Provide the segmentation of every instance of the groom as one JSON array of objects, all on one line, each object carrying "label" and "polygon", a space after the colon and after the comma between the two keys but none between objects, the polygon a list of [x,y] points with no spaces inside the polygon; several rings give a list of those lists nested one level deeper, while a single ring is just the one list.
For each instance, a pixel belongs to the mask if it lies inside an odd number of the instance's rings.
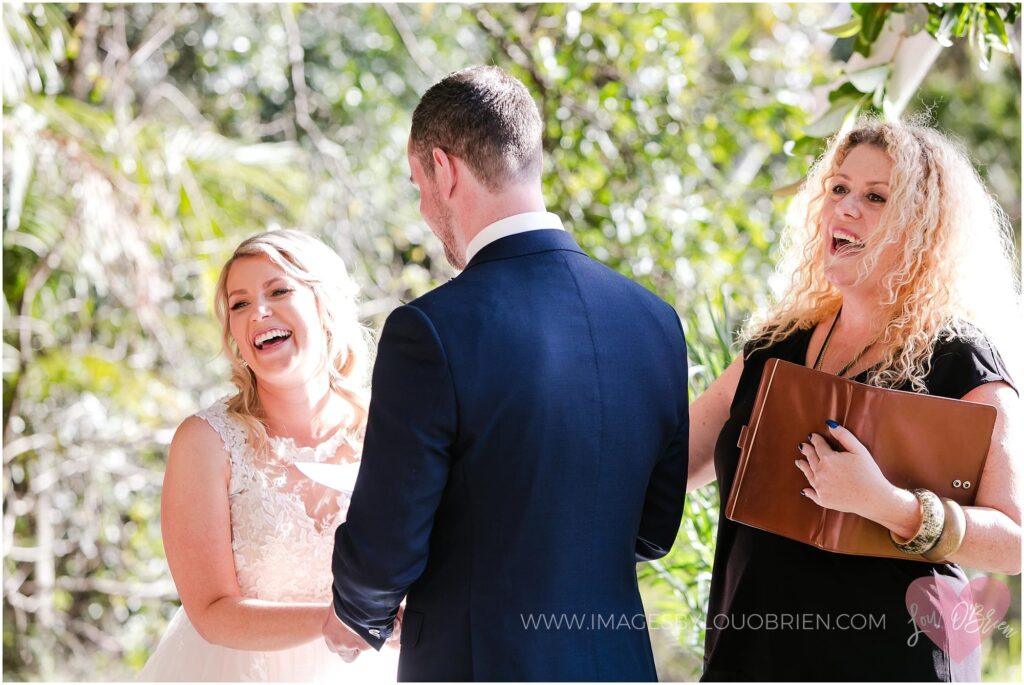
[{"label": "groom", "polygon": [[636,562],[665,556],[675,538],[682,514],[687,466],[688,428],[686,347],[675,311],[651,293],[588,257],[544,204],[541,185],[542,121],[525,85],[497,67],[476,67],[453,73],[428,90],[414,112],[408,152],[412,183],[419,188],[421,213],[462,275],[390,314],[378,347],[362,465],[346,522],[337,531],[333,563],[334,612],[323,626],[329,647],[351,660],[369,645],[378,650],[391,633],[400,602],[408,597],[401,630],[400,681],[656,680],[657,676],[636,578]]}]

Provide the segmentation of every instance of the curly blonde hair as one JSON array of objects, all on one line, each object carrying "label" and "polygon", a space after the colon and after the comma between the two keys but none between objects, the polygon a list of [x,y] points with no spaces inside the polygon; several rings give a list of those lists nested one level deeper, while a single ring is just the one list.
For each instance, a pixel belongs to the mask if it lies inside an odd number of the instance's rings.
[{"label": "curly blonde hair", "polygon": [[789,285],[775,306],[764,314],[749,321],[741,338],[754,350],[766,347],[800,330],[809,329],[837,312],[843,296],[824,276],[822,211],[832,178],[851,150],[859,145],[871,145],[885,152],[892,161],[889,198],[863,255],[858,283],[868,277],[884,252],[891,248],[896,252],[896,266],[881,278],[880,320],[885,321],[876,344],[882,351],[881,362],[869,371],[867,384],[891,388],[908,386],[915,392],[926,392],[924,380],[930,370],[933,345],[942,338],[955,337],[983,342],[983,335],[1001,346],[1005,320],[1020,311],[1019,279],[1014,270],[1012,234],[1006,215],[987,189],[959,144],[932,128],[918,124],[862,118],[849,134],[835,136],[808,173],[807,179],[792,204],[783,237],[779,274]]},{"label": "curly blonde hair", "polygon": [[243,360],[236,342],[229,332],[227,280],[232,264],[239,259],[262,256],[313,291],[326,341],[326,368],[331,389],[350,403],[353,409],[351,421],[345,428],[352,436],[360,437],[365,427],[369,394],[367,384],[372,344],[371,333],[357,320],[357,287],[350,277],[340,256],[318,239],[299,231],[283,229],[257,234],[243,241],[223,266],[216,289],[215,310],[222,327],[222,345],[231,365],[232,381],[240,392],[228,400],[228,413],[239,419],[245,427],[250,444],[261,454],[268,448],[268,437],[264,414],[257,391],[257,378]]}]

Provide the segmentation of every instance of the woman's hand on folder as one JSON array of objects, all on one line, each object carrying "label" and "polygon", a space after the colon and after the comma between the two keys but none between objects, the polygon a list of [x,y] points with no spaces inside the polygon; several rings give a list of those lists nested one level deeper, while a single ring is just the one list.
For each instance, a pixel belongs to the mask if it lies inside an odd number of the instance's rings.
[{"label": "woman's hand on folder", "polygon": [[894,531],[909,530],[911,537],[920,518],[917,501],[911,493],[893,486],[884,476],[867,448],[846,428],[836,424],[825,428],[842,447],[842,451],[834,450],[822,435],[815,433],[809,435],[809,441],[800,444],[798,449],[805,458],[796,460],[796,465],[804,474],[810,486],[802,491],[805,496],[824,508],[857,514],[878,522]]}]

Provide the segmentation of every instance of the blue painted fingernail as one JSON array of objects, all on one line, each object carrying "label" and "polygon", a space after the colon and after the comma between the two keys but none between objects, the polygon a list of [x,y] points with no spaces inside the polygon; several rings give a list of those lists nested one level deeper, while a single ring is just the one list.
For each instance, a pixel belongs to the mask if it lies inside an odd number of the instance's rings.
[{"label": "blue painted fingernail", "polygon": [[806,494],[801,490],[799,494],[804,497],[806,497]]},{"label": "blue painted fingernail", "polygon": [[807,436],[807,441],[808,443],[812,443],[812,434],[809,433]]},{"label": "blue painted fingernail", "polygon": [[830,419],[826,421],[826,424],[831,428],[835,428],[839,427],[840,424],[839,424],[833,420]]}]

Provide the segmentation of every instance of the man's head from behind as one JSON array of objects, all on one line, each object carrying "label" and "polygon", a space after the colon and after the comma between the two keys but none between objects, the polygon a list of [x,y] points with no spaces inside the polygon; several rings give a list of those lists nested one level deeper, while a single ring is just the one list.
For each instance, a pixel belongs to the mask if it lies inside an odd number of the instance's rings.
[{"label": "man's head from behind", "polygon": [[458,268],[462,268],[453,236],[455,218],[451,205],[441,196],[435,176],[448,174],[445,166],[452,157],[468,169],[483,193],[498,196],[515,187],[539,182],[542,163],[542,121],[530,93],[521,82],[497,67],[477,66],[454,72],[427,90],[413,114],[409,148],[410,164],[414,163],[413,176],[421,191],[421,208],[424,218],[445,245],[448,260]]},{"label": "man's head from behind", "polygon": [[424,95],[414,112],[410,139],[412,152],[417,155],[428,177],[433,178],[432,149],[436,147],[465,161],[479,181],[491,192],[500,192],[506,185],[523,183],[539,177],[542,163],[542,122],[535,103],[526,87],[518,80],[499,68],[491,66],[477,66],[454,72],[430,88]]}]

